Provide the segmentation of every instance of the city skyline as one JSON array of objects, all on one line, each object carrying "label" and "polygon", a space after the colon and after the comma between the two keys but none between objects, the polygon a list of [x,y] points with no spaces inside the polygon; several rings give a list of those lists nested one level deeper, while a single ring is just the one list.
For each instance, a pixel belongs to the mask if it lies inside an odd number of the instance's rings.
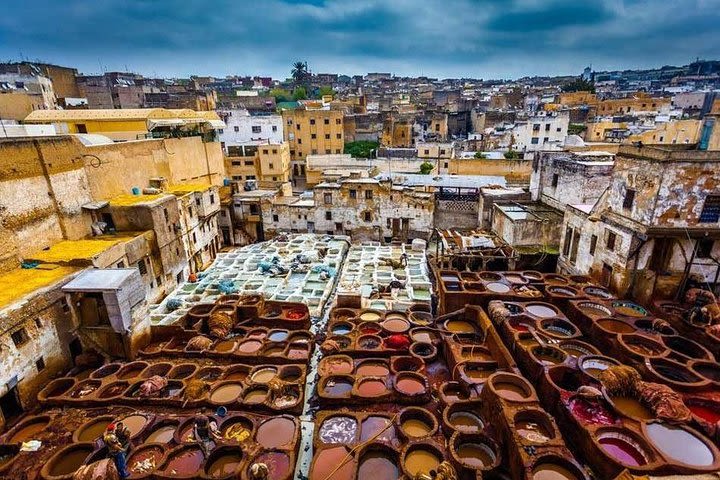
[{"label": "city skyline", "polygon": [[292,61],[306,60],[314,73],[334,72],[352,75],[381,70],[403,76],[498,78],[576,75],[590,63],[598,70],[658,68],[664,65],[684,65],[697,58],[719,58],[720,33],[714,27],[720,19],[720,0],[695,0],[689,9],[687,1],[610,0],[594,2],[515,0],[508,2],[465,0],[385,3],[372,0],[323,2],[318,1],[271,0],[251,7],[225,2],[162,2],[137,1],[122,5],[106,0],[90,3],[77,0],[59,4],[43,0],[30,3],[8,5],[0,24],[0,60],[35,59],[75,67],[85,73],[131,70],[148,76],[183,77],[194,75],[267,75],[281,79],[288,77]]}]

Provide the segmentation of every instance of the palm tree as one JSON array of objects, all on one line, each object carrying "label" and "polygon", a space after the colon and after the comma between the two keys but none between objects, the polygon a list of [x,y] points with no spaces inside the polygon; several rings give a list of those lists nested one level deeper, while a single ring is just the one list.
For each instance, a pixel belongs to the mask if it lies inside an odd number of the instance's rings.
[{"label": "palm tree", "polygon": [[297,61],[293,63],[293,66],[291,72],[294,82],[296,86],[305,86],[307,79],[308,75],[308,69],[307,62]]}]

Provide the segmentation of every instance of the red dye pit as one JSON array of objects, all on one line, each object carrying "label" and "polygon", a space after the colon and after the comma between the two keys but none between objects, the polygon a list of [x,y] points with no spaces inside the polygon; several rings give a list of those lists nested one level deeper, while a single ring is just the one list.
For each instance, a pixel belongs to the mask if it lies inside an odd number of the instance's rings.
[{"label": "red dye pit", "polygon": [[607,409],[602,404],[596,403],[592,403],[585,400],[577,398],[570,401],[569,404],[570,409],[574,416],[579,420],[586,423],[604,425],[611,425],[617,423],[617,418]]}]

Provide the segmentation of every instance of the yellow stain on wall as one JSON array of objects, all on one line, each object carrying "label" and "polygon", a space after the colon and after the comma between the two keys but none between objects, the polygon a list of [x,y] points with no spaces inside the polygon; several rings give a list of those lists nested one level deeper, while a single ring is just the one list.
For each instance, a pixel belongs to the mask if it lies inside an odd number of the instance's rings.
[{"label": "yellow stain on wall", "polygon": [[25,269],[19,268],[0,275],[0,285],[4,285],[0,290],[0,308],[20,299],[38,289],[50,286],[78,270],[72,267],[64,267],[52,265],[41,265],[32,269]]},{"label": "yellow stain on wall", "polygon": [[127,241],[130,237],[114,237],[111,239],[86,239],[70,241],[66,240],[55,244],[47,250],[43,250],[30,255],[28,259],[39,261],[45,263],[61,263],[81,259],[90,259],[96,256],[121,242]]}]

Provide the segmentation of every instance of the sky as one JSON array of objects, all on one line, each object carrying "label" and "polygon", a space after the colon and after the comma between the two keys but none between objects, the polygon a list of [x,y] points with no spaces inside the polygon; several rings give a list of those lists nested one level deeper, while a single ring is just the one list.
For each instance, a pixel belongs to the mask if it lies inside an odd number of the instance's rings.
[{"label": "sky", "polygon": [[26,0],[5,2],[0,20],[0,61],[30,59],[77,67],[83,74],[129,70],[149,76],[184,77],[191,75],[263,75],[286,79],[295,60],[307,61],[312,72],[356,74],[387,71],[398,75],[439,77],[512,78],[535,75],[577,75],[590,63],[595,70],[642,68],[688,64],[697,57],[720,60],[720,0],[225,0]]}]

